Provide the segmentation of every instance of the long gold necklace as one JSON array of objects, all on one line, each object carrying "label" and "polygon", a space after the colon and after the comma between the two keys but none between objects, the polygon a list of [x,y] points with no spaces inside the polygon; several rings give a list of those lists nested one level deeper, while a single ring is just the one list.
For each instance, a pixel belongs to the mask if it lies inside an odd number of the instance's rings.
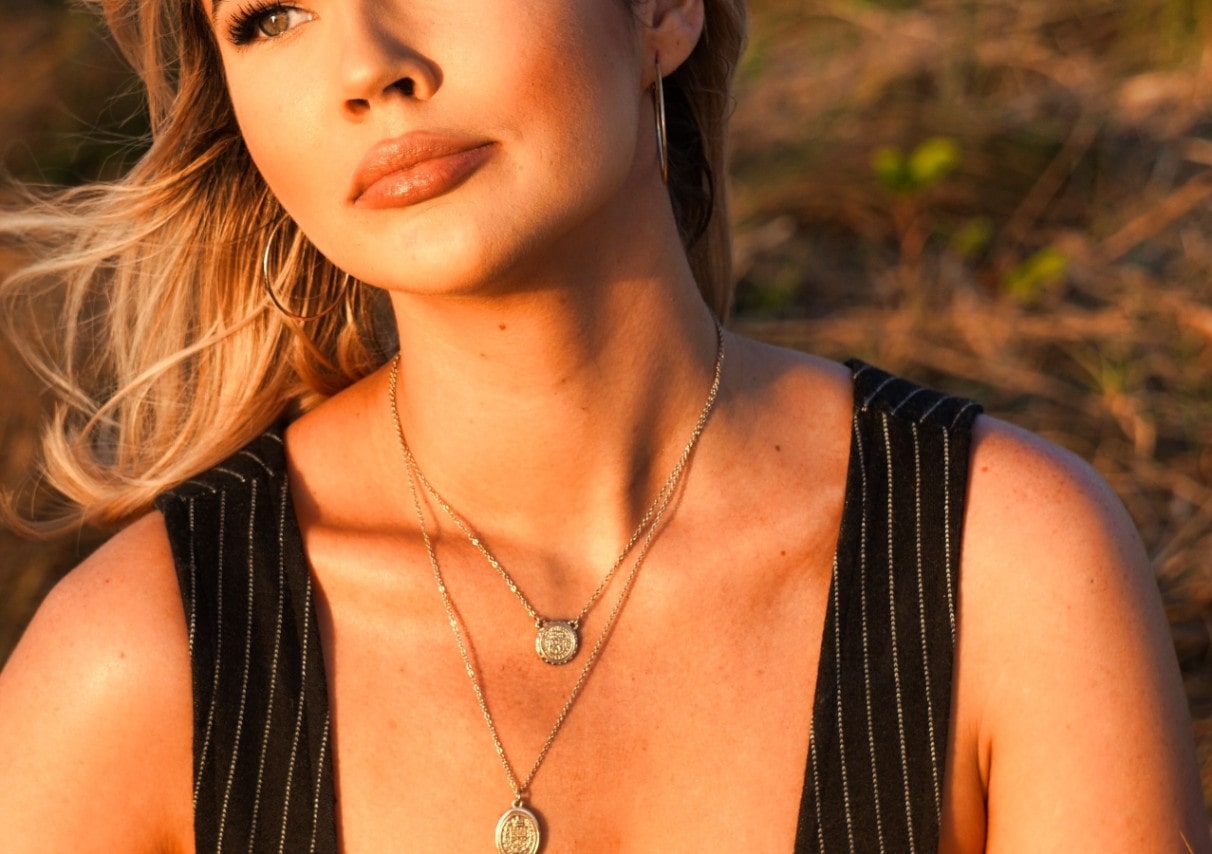
[{"label": "long gold necklace", "polygon": [[[473,691],[514,797],[510,807],[500,817],[496,826],[494,840],[498,854],[537,854],[542,840],[542,832],[538,816],[526,803],[529,788],[597,660],[633,585],[672,499],[678,478],[672,476],[660,492],[634,563],[595,643],[532,766],[524,779],[519,781],[507,757],[486,700],[481,682],[467,648],[462,627],[451,601],[426,524],[418,483],[420,472],[407,446],[399,416],[396,393],[399,363],[398,354],[393,362],[389,380],[389,399],[392,418],[405,460],[409,487],[422,537],[442,602]],[[718,350],[714,377],[708,399],[675,471],[680,476],[713,408],[719,385],[723,356],[722,332],[717,321]]]},{"label": "long gold necklace", "polygon": [[[579,613],[570,619],[552,619],[541,616],[514,580],[488,548],[484,541],[441,495],[424,474],[400,431],[400,443],[407,463],[432,500],[438,504],[471,544],[497,572],[534,622],[536,631],[535,650],[540,659],[549,664],[560,665],[570,662],[576,655],[581,645],[580,630],[583,621],[613,578],[654,517],[657,509],[674,492],[713,406],[718,390],[724,355],[723,329],[716,320],[717,348],[712,385],[692,434],[675,465],[630,537]],[[393,366],[393,382],[397,369]]]}]

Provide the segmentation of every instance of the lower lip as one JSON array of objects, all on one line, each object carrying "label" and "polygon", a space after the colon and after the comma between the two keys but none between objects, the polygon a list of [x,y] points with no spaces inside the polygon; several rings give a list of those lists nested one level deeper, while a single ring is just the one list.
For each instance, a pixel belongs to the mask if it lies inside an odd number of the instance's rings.
[{"label": "lower lip", "polygon": [[378,179],[359,195],[353,202],[358,208],[381,209],[407,207],[447,193],[465,181],[491,155],[491,143],[465,151],[429,159]]}]

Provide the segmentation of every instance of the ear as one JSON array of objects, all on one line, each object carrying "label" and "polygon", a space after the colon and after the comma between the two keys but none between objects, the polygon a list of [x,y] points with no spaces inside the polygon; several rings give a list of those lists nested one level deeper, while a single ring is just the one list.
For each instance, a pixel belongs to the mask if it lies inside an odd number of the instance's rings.
[{"label": "ear", "polygon": [[643,0],[636,12],[643,25],[643,43],[646,56],[646,67],[644,71],[644,85],[648,86],[655,82],[656,65],[658,60],[662,76],[666,76],[682,65],[691,54],[703,34],[704,24],[704,0]]}]

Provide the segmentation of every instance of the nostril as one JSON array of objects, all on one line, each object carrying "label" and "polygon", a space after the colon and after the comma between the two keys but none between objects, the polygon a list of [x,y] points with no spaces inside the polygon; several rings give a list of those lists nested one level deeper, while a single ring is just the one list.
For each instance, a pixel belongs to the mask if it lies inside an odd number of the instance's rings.
[{"label": "nostril", "polygon": [[415,93],[415,81],[411,78],[406,77],[398,80],[391,86],[406,97],[413,97]]}]

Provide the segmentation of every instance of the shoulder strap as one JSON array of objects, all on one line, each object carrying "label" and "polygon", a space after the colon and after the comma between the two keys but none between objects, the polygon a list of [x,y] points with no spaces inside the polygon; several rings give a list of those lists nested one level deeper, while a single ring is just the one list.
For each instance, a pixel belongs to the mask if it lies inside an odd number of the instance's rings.
[{"label": "shoulder strap", "polygon": [[811,745],[795,851],[934,852],[938,844],[955,641],[959,558],[972,424],[981,407],[974,402],[931,391],[856,361],[851,363],[855,400],[844,512],[831,583],[814,706]]},{"label": "shoulder strap", "polygon": [[164,515],[185,607],[192,666],[194,713],[194,785],[195,841],[197,852],[247,851],[336,852],[330,759],[328,698],[312,598],[311,582],[288,490],[285,455],[280,430],[267,433],[223,463],[160,497],[155,504]]}]

